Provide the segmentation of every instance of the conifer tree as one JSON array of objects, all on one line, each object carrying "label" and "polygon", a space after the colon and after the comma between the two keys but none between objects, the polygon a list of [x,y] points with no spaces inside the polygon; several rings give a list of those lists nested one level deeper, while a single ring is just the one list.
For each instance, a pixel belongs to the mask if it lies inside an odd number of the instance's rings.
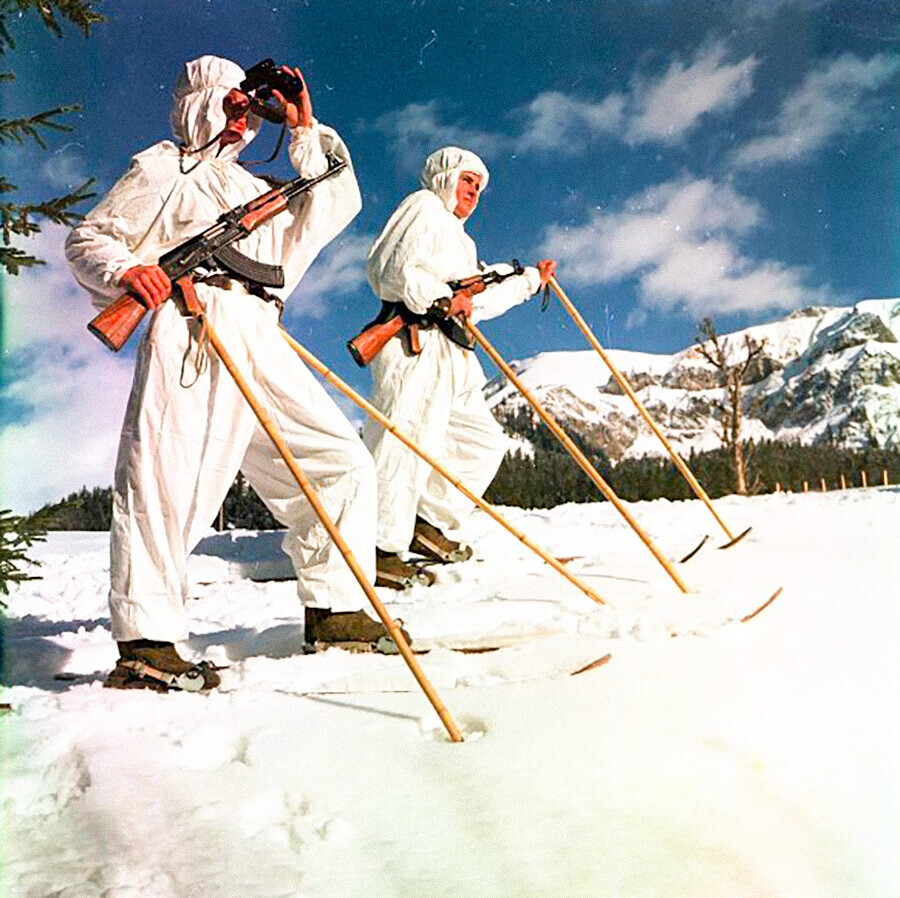
[{"label": "conifer tree", "polygon": [[[14,515],[9,509],[2,509],[0,513],[0,596],[8,596],[11,585],[30,580],[39,579],[38,575],[27,572],[27,564],[36,567],[40,564],[27,556],[27,550],[36,542],[40,542],[46,540],[46,517],[41,511],[29,516]],[[0,597],[0,608],[6,608],[6,602]]]},{"label": "conifer tree", "polygon": [[[87,181],[75,190],[66,195],[23,202],[14,202],[6,198],[18,188],[8,177],[0,173],[0,274],[17,275],[22,268],[42,264],[42,260],[11,244],[14,237],[30,237],[41,231],[41,219],[69,226],[81,217],[71,207],[93,195],[90,191],[92,180]],[[60,20],[67,20],[88,36],[91,25],[104,19],[84,0],[0,0],[0,55],[16,47],[9,20],[30,11],[36,11],[47,28],[57,37],[64,36]],[[0,595],[8,595],[11,584],[37,577],[24,571],[25,564],[36,564],[27,555],[28,547],[45,537],[47,518],[40,512],[26,517],[15,515],[9,510],[0,510]],[[59,119],[82,107],[74,105],[56,107],[17,118],[0,118],[0,146],[12,143],[22,145],[31,139],[42,149],[47,148],[43,136],[47,131],[70,131],[72,127]],[[0,80],[7,83],[16,80],[13,71],[2,71]]]},{"label": "conifer tree", "polygon": [[[8,275],[17,275],[22,268],[42,264],[42,260],[12,244],[14,237],[28,238],[41,231],[40,219],[70,226],[82,217],[71,208],[94,195],[90,190],[94,179],[89,179],[70,193],[60,196],[21,202],[12,201],[8,196],[18,189],[7,176],[0,174],[0,266]],[[91,8],[91,3],[84,0],[0,0],[0,56],[16,47],[10,26],[10,19],[29,11],[36,11],[48,29],[58,38],[64,36],[60,20],[67,20],[88,36],[91,25],[103,21],[104,17]],[[0,118],[0,146],[14,143],[20,145],[32,140],[42,149],[48,148],[43,138],[47,132],[68,132],[73,128],[61,119],[65,116],[82,108],[78,105],[62,105],[16,118]],[[2,71],[0,81],[9,82],[16,80],[13,71]]]}]

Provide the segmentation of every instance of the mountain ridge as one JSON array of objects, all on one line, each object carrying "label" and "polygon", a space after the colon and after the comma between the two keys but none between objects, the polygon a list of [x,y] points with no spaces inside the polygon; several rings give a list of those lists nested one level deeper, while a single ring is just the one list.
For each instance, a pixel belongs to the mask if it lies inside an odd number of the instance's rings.
[{"label": "mountain ridge", "polygon": [[[900,299],[866,299],[853,306],[804,308],[781,319],[720,335],[739,359],[745,338],[766,343],[744,381],[744,439],[767,440],[814,445],[825,442],[848,448],[900,448]],[[665,454],[665,450],[593,349],[550,351],[510,363],[512,368],[558,422],[580,436],[588,446],[604,451],[613,463],[622,459]],[[716,371],[694,344],[671,355],[612,349],[606,350],[613,363],[627,379],[650,414],[681,455],[720,447],[720,407],[724,391]],[[505,423],[528,404],[506,377],[500,374],[485,385],[485,394],[494,414]]]}]

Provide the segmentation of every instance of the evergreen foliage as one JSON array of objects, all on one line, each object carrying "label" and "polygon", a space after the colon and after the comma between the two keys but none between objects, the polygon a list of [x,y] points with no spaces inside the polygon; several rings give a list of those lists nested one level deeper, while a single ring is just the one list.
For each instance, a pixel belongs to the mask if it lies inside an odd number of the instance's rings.
[{"label": "evergreen foliage", "polygon": [[[39,579],[39,575],[28,573],[24,570],[26,565],[39,566],[39,562],[28,557],[27,551],[34,543],[46,540],[47,520],[42,510],[30,516],[15,516],[9,509],[0,510],[0,595],[9,595],[11,585],[25,581]],[[6,608],[5,602],[0,598],[0,608]]]},{"label": "evergreen foliage", "polygon": [[[111,527],[113,496],[112,487],[90,489],[84,488],[70,495],[60,502],[44,506],[39,513],[50,531],[107,531]],[[240,473],[227,493],[222,508],[222,516],[210,522],[211,527],[222,525],[224,529],[272,530],[282,528],[243,477]]]},{"label": "evergreen foliage", "polygon": [[223,503],[223,511],[222,522],[225,529],[275,530],[283,527],[271,514],[257,494],[240,473],[230,488]]},{"label": "evergreen foliage", "polygon": [[105,531],[110,529],[112,516],[112,489],[96,487],[90,490],[84,487],[79,491],[71,494],[60,502],[44,506],[39,513],[45,517],[47,530],[58,531]]},{"label": "evergreen foliage", "polygon": [[[861,486],[864,471],[869,486],[880,485],[885,471],[891,484],[900,483],[900,451],[871,448],[856,450],[825,444],[806,446],[769,441],[744,447],[750,462],[750,481],[756,485],[756,492],[774,492],[777,483],[784,491],[801,492],[805,480],[810,491],[820,491],[823,478],[828,490],[840,488],[842,474],[849,486]],[[506,456],[484,498],[492,504],[534,508],[548,508],[570,502],[604,501],[602,495],[543,424],[536,426],[526,415],[514,418],[535,447],[533,454],[518,450]],[[604,454],[586,446],[577,434],[570,434],[618,496],[626,501],[694,499],[694,494],[674,464],[667,458],[652,456],[624,460],[612,467]],[[42,508],[38,513],[46,530],[108,530],[111,522],[112,488],[82,489],[62,501]],[[225,529],[274,530],[282,528],[240,473],[226,495],[221,512],[209,525]],[[734,493],[734,474],[730,449],[724,447],[691,455],[684,459],[710,497],[717,498]]]},{"label": "evergreen foliage", "polygon": [[[755,444],[749,440],[743,447],[748,466],[748,480],[751,492],[773,492],[778,484],[783,489],[801,493],[805,481],[810,491],[819,491],[823,479],[828,490],[839,488],[842,473],[848,486],[861,486],[864,471],[868,485],[880,485],[885,471],[891,484],[900,482],[900,451],[872,447],[861,450],[838,447],[829,443],[807,446],[770,441]],[[528,410],[521,410],[504,421],[508,430],[529,440],[535,448],[533,454],[517,451],[505,457],[495,478],[485,495],[486,500],[494,504],[536,508],[552,507],[563,503],[601,500],[600,493],[544,425],[536,426]],[[573,432],[568,433],[617,494],[626,502],[663,498],[674,500],[694,498],[690,487],[668,457],[647,456],[636,459],[624,459],[612,467],[601,452],[585,447],[583,439]],[[691,454],[685,461],[710,497],[717,498],[734,492],[733,452],[727,446],[711,451]]]},{"label": "evergreen foliage", "polygon": [[[93,196],[90,179],[66,195],[20,203],[5,198],[18,188],[5,177],[0,174],[0,268],[13,276],[19,274],[21,268],[42,264],[42,260],[11,244],[14,237],[30,237],[42,230],[38,219],[46,219],[58,224],[70,226],[83,217],[71,207]],[[60,20],[67,20],[88,36],[91,25],[105,20],[86,0],[0,0],[0,55],[16,46],[9,26],[10,20],[30,10],[36,10],[49,30],[58,37],[64,36]],[[42,135],[48,131],[67,132],[73,129],[59,118],[80,109],[80,105],[63,105],[14,119],[0,118],[0,146],[11,142],[21,145],[32,139],[42,150],[48,148]],[[2,72],[0,78],[7,83],[16,77],[13,72]]]},{"label": "evergreen foliage", "polygon": [[[518,451],[505,457],[495,478],[484,496],[487,502],[533,508],[545,508],[569,501],[599,501],[603,499],[599,490],[562,447],[547,426],[533,415],[529,409],[521,408],[507,417],[504,423],[509,430],[529,441],[536,448],[533,455]],[[602,451],[587,445],[579,434],[566,431],[570,437],[604,479],[608,479],[611,469],[608,458]]]}]

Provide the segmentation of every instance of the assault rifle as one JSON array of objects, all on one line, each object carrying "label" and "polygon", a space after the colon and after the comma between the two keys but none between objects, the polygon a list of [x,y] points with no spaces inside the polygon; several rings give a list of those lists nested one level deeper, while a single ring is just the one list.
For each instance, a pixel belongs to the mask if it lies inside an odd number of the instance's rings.
[{"label": "assault rifle", "polygon": [[[248,235],[258,227],[286,209],[290,200],[344,169],[348,162],[329,156],[329,167],[323,174],[309,178],[298,177],[222,214],[215,224],[162,256],[157,263],[173,283],[178,279],[193,272],[197,267],[212,260],[217,266],[268,286],[279,287],[285,285],[280,267],[257,262],[245,256],[230,245]],[[127,342],[148,310],[140,300],[130,293],[125,293],[99,313],[88,325],[88,329],[110,349],[117,351]]]},{"label": "assault rifle", "polygon": [[[424,315],[417,315],[409,310],[404,304],[383,302],[381,311],[376,319],[366,326],[358,335],[347,342],[347,349],[354,360],[361,367],[367,366],[388,342],[406,327],[409,335],[412,352],[417,355],[419,351],[417,329],[421,326],[449,326],[457,331],[459,337],[448,334],[456,343],[467,334],[464,325],[457,323],[444,312],[432,306]],[[512,260],[512,271],[501,273],[492,270],[484,273],[447,282],[454,294],[466,290],[474,294],[480,293],[489,285],[501,282],[510,277],[525,272],[518,260]]]}]

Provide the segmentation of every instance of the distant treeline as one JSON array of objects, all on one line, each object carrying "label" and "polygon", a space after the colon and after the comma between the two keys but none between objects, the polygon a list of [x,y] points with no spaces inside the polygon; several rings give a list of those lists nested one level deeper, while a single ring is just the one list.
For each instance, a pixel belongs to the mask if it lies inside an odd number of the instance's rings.
[{"label": "distant treeline", "polygon": [[[61,501],[44,507],[41,511],[48,530],[72,530],[101,531],[110,529],[112,516],[112,487],[88,489],[84,488]],[[280,529],[280,526],[240,473],[227,494],[221,511],[210,525],[228,528],[263,530]]]},{"label": "distant treeline", "polygon": [[[900,483],[900,451],[875,448],[857,449],[843,448],[828,442],[813,446],[767,441],[756,443],[749,441],[744,444],[750,494],[773,492],[778,488],[798,492],[803,490],[805,482],[810,490],[819,490],[823,480],[827,489],[840,488],[842,475],[847,486],[862,486],[864,471],[868,486],[880,484],[885,471],[891,484]],[[536,424],[526,410],[505,421],[508,429],[528,440],[535,449],[532,455],[520,451],[507,455],[485,496],[490,503],[531,508],[551,507],[564,503],[602,500],[599,491],[575,463],[544,424]],[[636,459],[626,459],[613,466],[603,451],[589,446],[575,431],[566,432],[617,494],[627,502],[664,498],[672,500],[693,498],[693,491],[668,457],[647,456]],[[735,493],[734,469],[729,451],[724,448],[691,454],[684,459],[709,496],[715,498]]]},{"label": "distant treeline", "polygon": [[[840,488],[842,474],[848,486],[861,486],[863,471],[870,486],[881,484],[884,470],[891,484],[900,483],[900,451],[876,449],[852,450],[831,445],[803,446],[774,442],[746,443],[751,491],[758,493],[774,492],[777,483],[781,489],[801,492],[805,481],[811,491],[819,491],[823,479],[828,490]],[[549,433],[542,425],[531,437],[535,449],[532,456],[519,452],[507,455],[484,498],[494,504],[544,509],[568,502],[601,501],[600,492]],[[693,498],[692,491],[669,459],[650,457],[624,460],[613,467],[602,453],[586,447],[574,433],[570,435],[611,487],[625,501]],[[109,487],[75,492],[61,502],[43,507],[40,512],[48,530],[108,530],[111,522],[112,491]],[[281,528],[240,474],[228,492],[220,514],[210,524],[215,527],[260,530]],[[717,498],[734,492],[734,472],[728,452],[724,449],[689,455],[685,460],[710,497]]]}]

